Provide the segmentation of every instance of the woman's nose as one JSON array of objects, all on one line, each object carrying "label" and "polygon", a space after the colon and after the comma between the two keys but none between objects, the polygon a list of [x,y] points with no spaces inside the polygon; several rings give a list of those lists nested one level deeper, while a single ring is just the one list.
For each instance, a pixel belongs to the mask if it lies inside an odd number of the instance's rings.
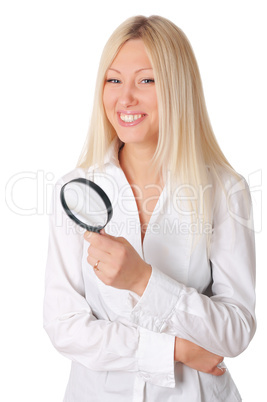
[{"label": "woman's nose", "polygon": [[122,88],[119,101],[122,106],[126,107],[135,106],[138,102],[135,89],[133,85],[131,84],[124,84]]}]

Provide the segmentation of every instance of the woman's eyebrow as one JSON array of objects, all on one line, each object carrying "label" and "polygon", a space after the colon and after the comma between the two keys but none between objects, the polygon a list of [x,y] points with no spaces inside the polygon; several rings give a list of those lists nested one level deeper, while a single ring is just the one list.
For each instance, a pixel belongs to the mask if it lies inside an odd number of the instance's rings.
[{"label": "woman's eyebrow", "polygon": [[[135,73],[138,73],[144,70],[154,70],[150,67],[148,68],[142,68],[135,71]],[[116,72],[120,74],[122,73],[118,70],[113,68],[109,68],[108,70],[111,70]]]}]

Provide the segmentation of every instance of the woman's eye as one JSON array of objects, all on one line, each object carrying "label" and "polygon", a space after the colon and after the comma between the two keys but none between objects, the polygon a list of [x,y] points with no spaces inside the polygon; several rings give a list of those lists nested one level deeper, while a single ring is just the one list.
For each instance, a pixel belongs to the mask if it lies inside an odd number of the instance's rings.
[{"label": "woman's eye", "polygon": [[146,83],[145,84],[149,83],[153,83],[156,81],[153,79],[144,79],[140,82],[142,83]]},{"label": "woman's eye", "polygon": [[107,79],[106,82],[109,83],[116,83],[114,84],[120,83],[120,80],[116,79]]}]

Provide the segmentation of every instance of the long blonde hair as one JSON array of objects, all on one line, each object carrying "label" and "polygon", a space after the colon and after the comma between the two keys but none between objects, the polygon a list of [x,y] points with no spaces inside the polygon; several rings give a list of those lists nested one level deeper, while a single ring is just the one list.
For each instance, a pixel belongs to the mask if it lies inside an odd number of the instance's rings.
[{"label": "long blonde hair", "polygon": [[[214,135],[207,112],[199,69],[191,45],[182,30],[169,20],[159,16],[137,16],[128,19],[117,28],[111,36],[104,49],[101,57],[96,86],[94,104],[89,132],[78,163],[80,167],[87,168],[96,163],[101,165],[108,148],[116,134],[105,114],[102,98],[106,73],[123,44],[130,39],[142,39],[144,43],[154,71],[158,101],[159,117],[159,132],[157,148],[153,160],[159,170],[171,172],[171,176],[174,181],[179,177],[179,182],[198,188],[208,185],[211,176],[219,178],[221,169],[234,172],[221,150]],[[211,212],[210,197],[205,200],[205,221],[211,221]]]}]

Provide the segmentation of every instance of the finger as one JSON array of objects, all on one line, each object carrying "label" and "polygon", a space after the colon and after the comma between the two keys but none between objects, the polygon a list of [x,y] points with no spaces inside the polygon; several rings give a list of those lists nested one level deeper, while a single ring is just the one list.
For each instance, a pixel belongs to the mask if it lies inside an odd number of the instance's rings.
[{"label": "finger", "polygon": [[94,247],[95,246],[90,245],[88,249],[88,257],[90,257],[93,259],[99,260],[103,262],[108,264],[110,260],[110,254],[105,251],[99,249]]},{"label": "finger", "polygon": [[211,374],[215,376],[221,376],[228,370],[225,368],[215,367],[212,373]]},{"label": "finger", "polygon": [[84,239],[90,243],[91,244],[93,244],[97,245],[99,243],[100,244],[99,242],[101,237],[102,237],[98,232],[94,232],[86,231],[84,235]]},{"label": "finger", "polygon": [[101,265],[103,265],[99,259],[96,259],[92,257],[88,256],[87,259],[87,260],[89,264],[95,271],[99,272],[101,269]]},{"label": "finger", "polygon": [[97,275],[101,274],[101,278],[104,279],[109,279],[110,277],[110,267],[106,265],[103,261],[88,256],[87,259],[87,260],[89,264]]},{"label": "finger", "polygon": [[90,244],[99,249],[108,252],[106,253],[111,253],[114,249],[115,247],[115,251],[118,244],[117,238],[110,235],[105,234],[93,233],[90,237]]},{"label": "finger", "polygon": [[[103,279],[103,267],[102,269],[103,264],[101,264],[101,261],[97,260],[95,260],[95,262],[92,266],[93,270],[95,274],[95,275],[99,276],[100,275]],[[104,276],[105,278],[105,273]]]},{"label": "finger", "polygon": [[86,241],[91,242],[91,239],[94,233],[89,231],[87,231],[83,234],[85,235],[83,236]]},{"label": "finger", "polygon": [[104,229],[101,229],[99,233],[103,236],[103,237],[108,238],[116,242],[125,243],[128,241],[125,238],[121,237],[116,237],[106,233]]},{"label": "finger", "polygon": [[117,238],[111,235],[106,233],[104,229],[101,229],[99,233],[104,237],[107,238],[114,240],[118,239]]}]

